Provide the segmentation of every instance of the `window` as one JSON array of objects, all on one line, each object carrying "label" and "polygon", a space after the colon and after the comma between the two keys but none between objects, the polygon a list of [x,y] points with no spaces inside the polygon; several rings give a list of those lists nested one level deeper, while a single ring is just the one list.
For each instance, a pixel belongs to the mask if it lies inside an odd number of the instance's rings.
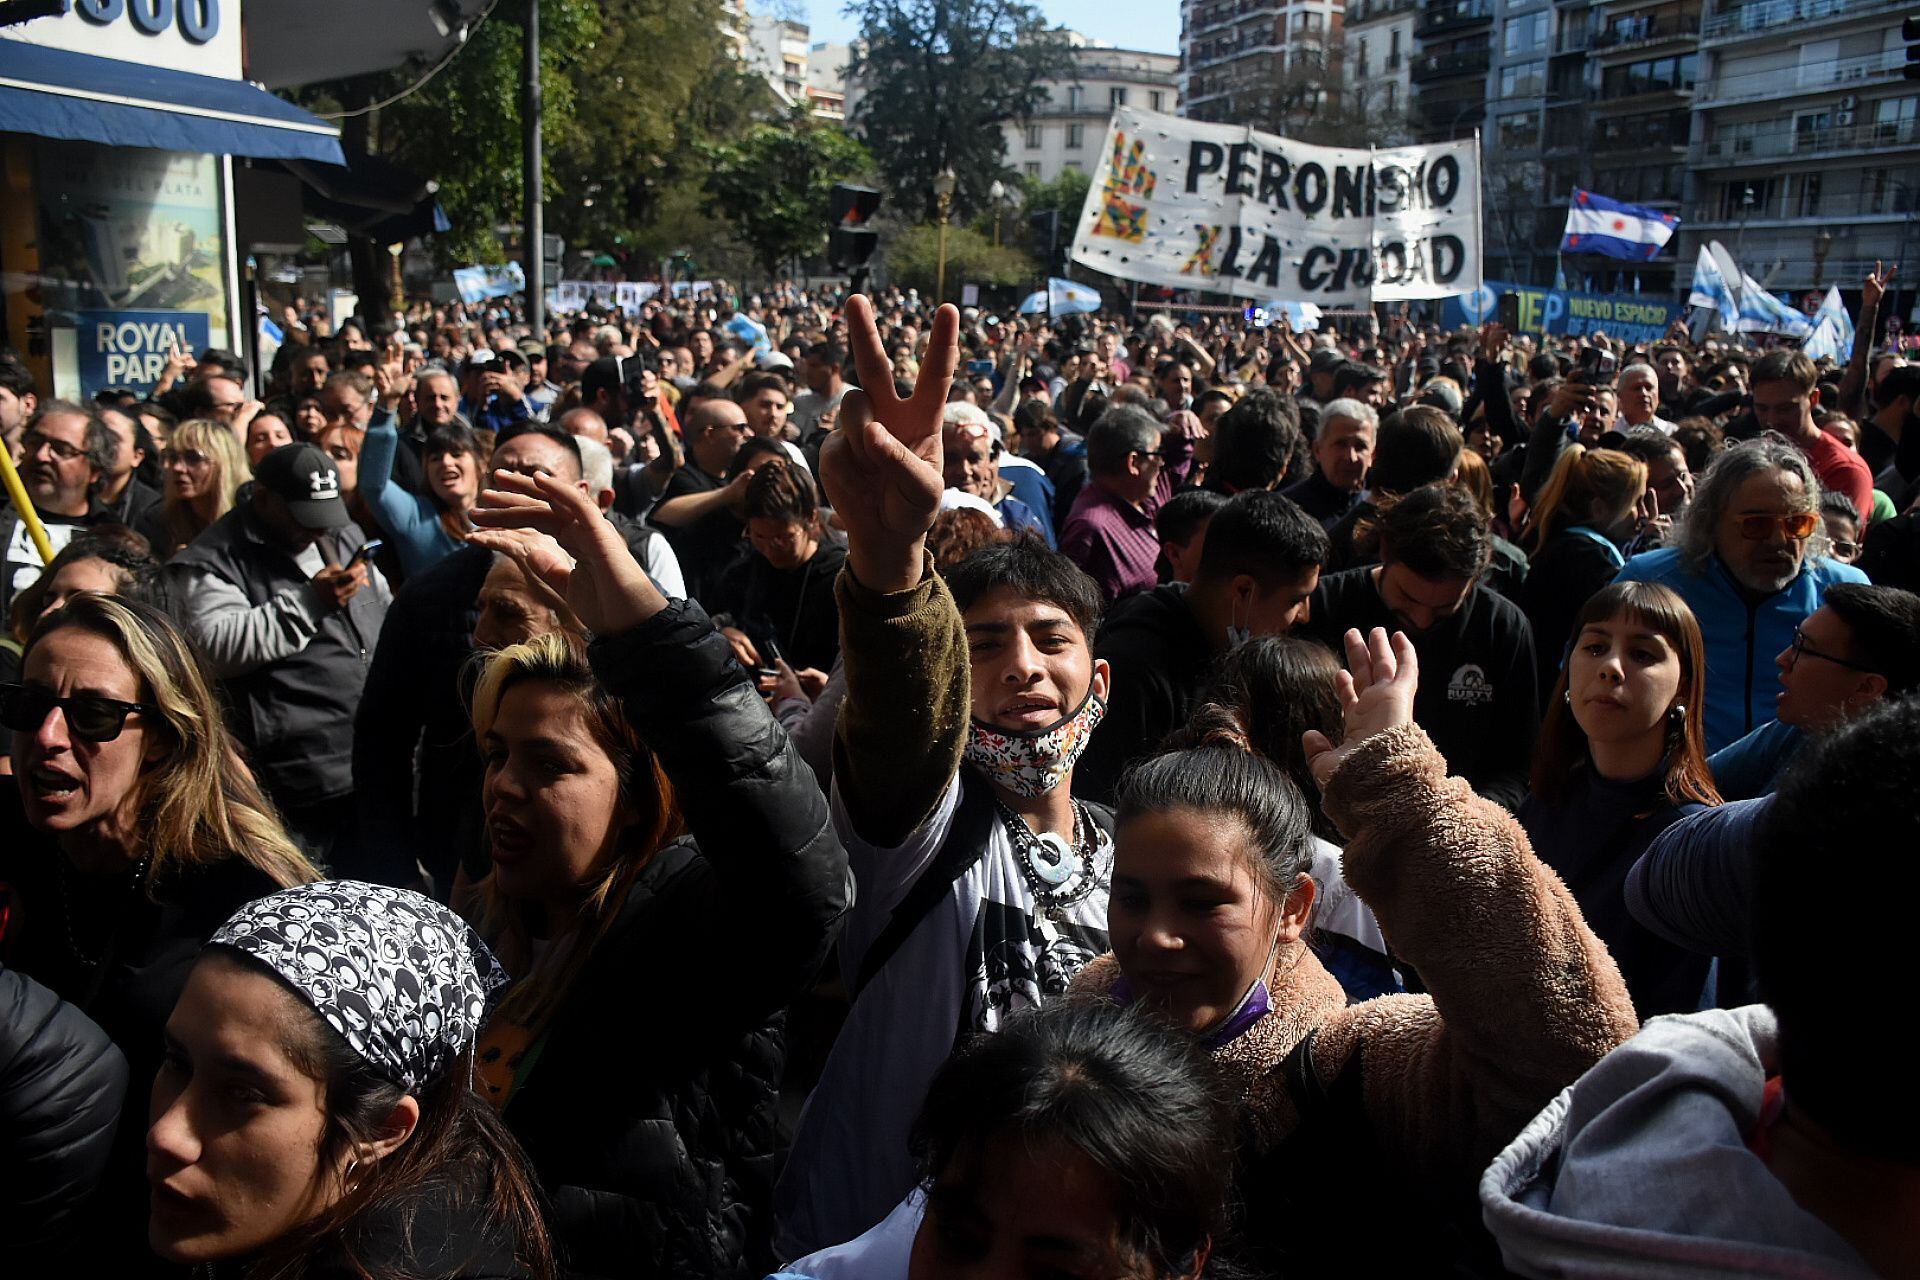
[{"label": "window", "polygon": [[1024,132],[1025,140],[1026,149],[1039,149],[1043,142],[1043,128],[1038,125],[1027,125]]},{"label": "window", "polygon": [[1078,85],[1068,86],[1068,94],[1067,107],[1069,111],[1078,112],[1083,108],[1083,88]]},{"label": "window", "polygon": [[1109,108],[1115,108],[1125,106],[1127,102],[1127,90],[1123,87],[1112,87],[1109,91]]},{"label": "window", "polygon": [[1080,172],[1083,167],[1081,163],[1077,161],[1069,160],[1064,163],[1063,169],[1076,172]]},{"label": "window", "polygon": [[1496,122],[1496,137],[1499,150],[1527,150],[1537,146],[1540,136],[1540,113],[1536,110],[1500,116]]},{"label": "window", "polygon": [[1388,81],[1385,86],[1385,108],[1389,115],[1397,111],[1397,81]]},{"label": "window", "polygon": [[1550,36],[1552,16],[1550,10],[1508,19],[1504,28],[1504,51],[1508,56],[1521,55],[1543,50]]},{"label": "window", "polygon": [[1026,177],[1030,179],[1039,179],[1041,172],[1041,165],[1036,162],[1026,162],[1024,165],[1024,172]]},{"label": "window", "polygon": [[1083,142],[1083,125],[1076,123],[1069,123],[1066,128],[1066,148],[1070,150],[1077,150],[1082,148]]},{"label": "window", "polygon": [[1545,89],[1545,64],[1542,60],[1507,66],[1501,70],[1500,96],[1507,99],[1541,96]]},{"label": "window", "polygon": [[1391,70],[1398,67],[1402,55],[1401,44],[1402,34],[1401,30],[1396,28],[1390,32],[1390,42],[1387,68]]},{"label": "window", "polygon": [[1355,72],[1358,77],[1364,78],[1369,75],[1369,46],[1367,37],[1363,37],[1358,41],[1357,54],[1357,63]]},{"label": "window", "polygon": [[1814,217],[1820,214],[1821,176],[1817,173],[1794,176],[1789,182],[1788,197],[1796,217],[1807,218]]},{"label": "window", "polygon": [[1920,108],[1920,97],[1883,98],[1874,104],[1873,127],[1873,139],[1876,145],[1910,142],[1916,135],[1916,108]]},{"label": "window", "polygon": [[1317,32],[1323,29],[1324,21],[1324,15],[1317,11],[1307,11],[1296,15],[1295,24],[1295,31]]},{"label": "window", "polygon": [[1163,108],[1163,93],[1160,91],[1152,91],[1150,94],[1150,105],[1152,110],[1160,112]]}]

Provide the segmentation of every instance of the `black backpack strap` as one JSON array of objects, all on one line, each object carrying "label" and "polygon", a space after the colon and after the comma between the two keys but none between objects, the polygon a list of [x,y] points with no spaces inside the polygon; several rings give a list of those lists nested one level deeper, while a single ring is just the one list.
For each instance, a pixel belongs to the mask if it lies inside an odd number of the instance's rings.
[{"label": "black backpack strap", "polygon": [[1329,1094],[1312,1063],[1312,1052],[1319,1028],[1316,1026],[1308,1031],[1283,1061],[1280,1068],[1285,1077],[1301,1121],[1321,1109],[1328,1103]]},{"label": "black backpack strap", "polygon": [[943,846],[892,912],[888,922],[864,955],[851,995],[856,999],[926,917],[948,894],[955,883],[984,856],[996,816],[991,788],[960,771],[960,797]]}]

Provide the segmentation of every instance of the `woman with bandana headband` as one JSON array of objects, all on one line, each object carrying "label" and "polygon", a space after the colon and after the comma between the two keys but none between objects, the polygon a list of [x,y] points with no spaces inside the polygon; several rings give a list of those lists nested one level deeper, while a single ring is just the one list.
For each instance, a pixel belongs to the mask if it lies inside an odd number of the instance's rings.
[{"label": "woman with bandana headband", "polygon": [[[1318,729],[1305,733],[1305,753],[1329,814],[1347,838],[1343,872],[1429,995],[1387,995],[1353,1005],[1307,942],[1316,900],[1308,802],[1293,782],[1238,735],[1215,733],[1195,749],[1161,755],[1137,767],[1122,784],[1109,922],[1114,952],[1082,971],[1074,990],[1156,1013],[1207,1049],[1240,1104],[1246,1141],[1238,1198],[1261,1274],[1440,1274],[1453,1262],[1495,1262],[1472,1192],[1487,1159],[1548,1101],[1638,1026],[1618,969],[1563,885],[1533,854],[1518,823],[1455,777],[1411,715],[1418,668],[1411,642],[1380,630],[1345,635],[1349,669],[1338,676],[1345,725],[1338,747]],[[1394,1206],[1392,1231],[1370,1227],[1382,1204]]]},{"label": "woman with bandana headband", "polygon": [[789,1259],[853,1238],[887,1215],[915,1182],[907,1135],[933,1075],[964,1031],[995,1029],[1006,1017],[1060,995],[1081,967],[1106,949],[1106,898],[1112,854],[1107,811],[1074,798],[1074,768],[1105,713],[1109,673],[1090,648],[1100,615],[1100,590],[1073,562],[1030,539],[983,548],[937,576],[925,543],[942,503],[942,419],[957,358],[957,312],[940,308],[912,395],[897,395],[867,299],[848,302],[850,341],[864,390],[847,392],[839,429],[821,450],[821,477],[848,538],[848,565],[837,582],[846,691],[835,754],[833,816],[858,884],[841,952],[842,972],[855,999],[803,1118],[776,1196],[778,1253]]},{"label": "woman with bandana headband", "polygon": [[147,1148],[150,1245],[166,1261],[248,1280],[315,1280],[361,1276],[441,1280],[552,1280],[556,1273],[532,1173],[502,1121],[474,1091],[474,1041],[505,972],[468,926],[446,907],[409,890],[332,880],[289,889],[249,903],[218,929],[194,966],[164,1032],[165,1058],[152,1086]]}]

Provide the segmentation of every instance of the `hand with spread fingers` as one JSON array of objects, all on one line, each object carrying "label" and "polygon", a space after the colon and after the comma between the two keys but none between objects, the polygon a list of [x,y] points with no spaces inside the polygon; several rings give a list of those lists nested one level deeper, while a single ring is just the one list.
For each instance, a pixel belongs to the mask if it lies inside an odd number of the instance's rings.
[{"label": "hand with spread fingers", "polygon": [[[493,487],[485,491],[471,516],[478,531],[470,539],[482,545],[494,545],[485,539],[485,530],[530,530],[549,535],[574,562],[569,566],[561,556],[530,545],[520,563],[562,598],[582,624],[597,636],[627,632],[657,614],[669,602],[634,559],[617,529],[578,487],[548,475],[527,476],[496,470]],[[494,547],[515,554],[511,545]]]},{"label": "hand with spread fingers", "polygon": [[903,399],[894,390],[893,373],[868,298],[856,294],[846,305],[850,343],[863,388],[848,390],[840,406],[840,425],[822,447],[819,472],[830,503],[849,535],[849,565],[855,578],[866,588],[887,595],[917,586],[924,570],[924,537],[938,515],[942,483],[941,431],[947,396],[958,362],[958,311],[951,305],[941,306],[935,316],[913,394]]},{"label": "hand with spread fingers", "polygon": [[470,529],[464,537],[467,542],[510,557],[519,566],[532,592],[548,606],[569,630],[586,631],[568,606],[565,597],[565,583],[575,567],[575,560],[550,535],[523,528]]},{"label": "hand with spread fingers", "polygon": [[1418,660],[1411,640],[1399,630],[1390,635],[1381,627],[1364,636],[1358,629],[1348,629],[1343,639],[1349,668],[1337,674],[1336,683],[1343,714],[1342,742],[1337,746],[1316,729],[1302,735],[1309,768],[1323,788],[1349,756],[1366,738],[1413,722],[1413,703],[1418,684]]}]

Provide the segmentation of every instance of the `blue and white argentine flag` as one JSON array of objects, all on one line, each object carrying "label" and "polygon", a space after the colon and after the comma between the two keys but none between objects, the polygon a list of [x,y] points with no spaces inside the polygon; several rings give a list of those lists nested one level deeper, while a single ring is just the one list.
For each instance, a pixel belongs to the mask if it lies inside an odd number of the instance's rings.
[{"label": "blue and white argentine flag", "polygon": [[1584,252],[1637,261],[1652,260],[1668,242],[1679,224],[1678,216],[1646,207],[1624,203],[1599,194],[1575,188],[1572,194],[1560,252]]}]

